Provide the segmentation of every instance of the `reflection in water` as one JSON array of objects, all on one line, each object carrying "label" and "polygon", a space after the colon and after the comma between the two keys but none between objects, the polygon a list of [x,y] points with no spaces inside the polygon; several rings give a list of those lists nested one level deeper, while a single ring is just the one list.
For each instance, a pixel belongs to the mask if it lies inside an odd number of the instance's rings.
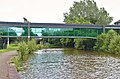
[{"label": "reflection in water", "polygon": [[106,79],[116,79],[120,78],[120,59],[115,58],[108,55],[99,55],[93,52],[83,51],[72,49],[44,49],[39,51],[38,51],[36,55],[28,61],[28,66],[29,64],[28,70],[20,72],[19,74],[20,74],[21,79]]}]

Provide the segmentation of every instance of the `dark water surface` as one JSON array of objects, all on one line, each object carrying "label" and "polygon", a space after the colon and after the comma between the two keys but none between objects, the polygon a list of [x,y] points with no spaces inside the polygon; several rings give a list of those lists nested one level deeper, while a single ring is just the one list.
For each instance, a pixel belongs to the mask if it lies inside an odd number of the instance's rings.
[{"label": "dark water surface", "polygon": [[56,48],[58,49],[43,49],[36,52],[35,56],[31,57],[31,58],[28,62],[28,69],[24,71],[19,72],[21,79],[120,79],[120,58],[117,58],[109,55],[103,54],[98,54],[94,52],[84,51],[72,49],[60,49]]}]

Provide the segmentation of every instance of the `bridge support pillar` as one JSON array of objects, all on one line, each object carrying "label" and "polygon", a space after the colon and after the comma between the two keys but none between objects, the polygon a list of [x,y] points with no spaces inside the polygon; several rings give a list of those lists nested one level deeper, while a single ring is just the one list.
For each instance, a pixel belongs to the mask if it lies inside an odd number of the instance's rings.
[{"label": "bridge support pillar", "polygon": [[9,36],[7,39],[7,48],[9,45]]},{"label": "bridge support pillar", "polygon": [[105,25],[103,25],[103,33],[105,33]]}]

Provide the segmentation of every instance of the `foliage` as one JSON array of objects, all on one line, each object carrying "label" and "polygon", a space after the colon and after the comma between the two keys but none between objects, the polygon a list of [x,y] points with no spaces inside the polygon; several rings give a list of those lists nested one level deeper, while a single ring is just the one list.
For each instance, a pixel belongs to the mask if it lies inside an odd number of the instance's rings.
[{"label": "foliage", "polygon": [[77,18],[74,18],[74,20],[67,19],[64,21],[68,24],[91,24],[91,23],[83,18],[84,17],[79,18],[75,17]]},{"label": "foliage", "polygon": [[104,42],[106,38],[106,34],[102,33],[101,35],[97,36],[97,41],[94,47],[94,49],[97,49],[99,51],[103,51],[104,49],[103,50],[104,46]]},{"label": "foliage", "polygon": [[18,52],[19,59],[23,61],[28,60],[26,59],[30,56],[28,55],[31,54],[35,51],[36,51],[38,47],[37,46],[35,39],[33,39],[27,43],[23,41],[24,42],[19,43]]},{"label": "foliage", "polygon": [[107,51],[108,53],[109,48],[108,47],[111,42],[115,37],[116,35],[117,37],[117,33],[113,30],[112,30],[108,31],[108,33],[106,35],[106,39],[104,39],[103,51],[104,49],[106,53]]},{"label": "foliage", "polygon": [[120,35],[116,35],[118,34],[113,30],[109,30],[108,33],[99,35],[97,38],[96,46],[94,48],[99,51],[107,52],[115,54],[120,54]]},{"label": "foliage", "polygon": [[61,46],[60,39],[61,38],[48,38],[47,42],[50,44],[54,45],[55,46]]},{"label": "foliage", "polygon": [[32,39],[32,40],[28,42],[28,50],[29,54],[30,54],[37,50],[37,45],[35,39]]},{"label": "foliage", "polygon": [[109,30],[107,34],[104,34],[104,33],[98,36],[97,39],[96,45],[97,46],[93,47],[99,51],[103,51],[108,52],[109,48],[108,47],[111,42],[116,35],[117,37],[117,33],[113,30]]},{"label": "foliage", "polygon": [[32,53],[38,49],[38,45],[36,43],[35,39],[33,39],[27,43],[24,41],[20,42],[18,45],[18,51],[17,49],[18,53],[18,57],[16,57],[12,58],[12,62],[15,64],[18,71],[24,69],[22,68],[21,67],[25,61],[29,58]]},{"label": "foliage", "polygon": [[42,40],[44,45],[47,45],[47,47],[74,47],[74,39],[72,38],[49,38],[47,39],[45,38]]},{"label": "foliage", "polygon": [[43,47],[49,47],[51,45],[57,46],[61,46],[60,39],[58,38],[42,38],[42,41],[43,45],[46,45],[41,47],[45,48]]},{"label": "foliage", "polygon": [[91,39],[74,39],[75,44],[74,45],[75,48],[85,50],[93,50],[93,46],[95,45],[95,40]]},{"label": "foliage", "polygon": [[11,44],[6,48],[8,49],[2,49],[1,48],[0,53],[8,52],[13,50],[17,50],[18,49],[18,45],[16,44]]},{"label": "foliage", "polygon": [[113,18],[114,17],[110,17],[109,14],[110,13],[106,13],[108,12],[103,8],[100,8],[98,15],[96,18],[97,18],[97,20],[96,24],[102,25],[104,25],[102,26],[107,25],[112,22]]},{"label": "foliage", "polygon": [[119,54],[120,54],[120,36],[115,36],[111,41],[111,42],[108,47],[110,53]]},{"label": "foliage", "polygon": [[71,7],[70,8],[70,12],[68,13],[64,13],[64,17],[65,17],[64,21],[65,23],[76,24],[94,24],[107,25],[108,24],[113,20],[112,17],[109,16],[109,12],[108,14],[107,11],[103,8],[101,8],[99,9],[95,1],[93,0],[80,0],[80,2],[74,2],[73,6]]},{"label": "foliage", "polygon": [[[74,46],[76,49],[80,48],[81,43],[81,39],[74,39],[74,43],[75,42]],[[82,48],[83,48],[83,47],[82,46]]]},{"label": "foliage", "polygon": [[74,39],[70,38],[61,38],[60,41],[63,47],[74,47]]},{"label": "foliage", "polygon": [[16,67],[17,71],[18,71],[22,70],[21,65],[22,67],[22,64],[18,59],[17,57],[13,57],[11,60],[11,63],[14,63]]},{"label": "foliage", "polygon": [[63,47],[65,47],[66,46],[65,39],[66,38],[61,38],[60,41]]},{"label": "foliage", "polygon": [[26,56],[27,56],[29,52],[27,44],[23,41],[24,42],[19,43],[18,48],[18,56],[19,60],[24,61],[26,60]]}]

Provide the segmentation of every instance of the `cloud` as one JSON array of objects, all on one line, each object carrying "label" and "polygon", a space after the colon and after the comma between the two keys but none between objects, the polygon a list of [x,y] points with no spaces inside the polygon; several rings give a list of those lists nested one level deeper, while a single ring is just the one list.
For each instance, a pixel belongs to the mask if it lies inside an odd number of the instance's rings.
[{"label": "cloud", "polygon": [[[1,0],[0,5],[0,20],[13,21],[23,21],[22,17],[23,18],[24,17],[28,18],[31,22],[43,22],[62,23],[64,19],[63,14],[63,13],[68,12],[69,12],[69,8],[72,6],[73,2],[74,1],[78,1],[80,0]],[[118,0],[113,1],[111,0],[95,0],[97,3],[99,7],[105,7],[105,8],[110,14],[110,15],[114,17],[114,21],[118,19],[120,19],[119,16],[118,18],[120,11],[119,13],[118,7],[120,7],[119,2],[120,4],[120,1]]]}]

